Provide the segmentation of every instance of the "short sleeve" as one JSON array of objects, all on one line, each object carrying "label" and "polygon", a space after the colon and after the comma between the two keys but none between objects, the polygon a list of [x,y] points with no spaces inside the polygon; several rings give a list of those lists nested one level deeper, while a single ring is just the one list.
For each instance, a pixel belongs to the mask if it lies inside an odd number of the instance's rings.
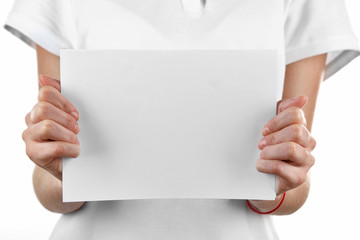
[{"label": "short sleeve", "polygon": [[72,1],[44,0],[15,0],[12,10],[9,14],[4,26],[6,29],[32,47],[36,44],[42,47],[52,53],[59,56],[61,48],[73,48],[76,41],[76,35],[74,30],[74,26],[71,5]]},{"label": "short sleeve", "polygon": [[359,55],[359,42],[352,30],[348,16],[346,6],[344,0],[292,0],[288,7],[285,22],[285,35],[286,65],[305,58],[325,53],[327,53],[327,59],[324,79],[327,79],[338,71]]}]

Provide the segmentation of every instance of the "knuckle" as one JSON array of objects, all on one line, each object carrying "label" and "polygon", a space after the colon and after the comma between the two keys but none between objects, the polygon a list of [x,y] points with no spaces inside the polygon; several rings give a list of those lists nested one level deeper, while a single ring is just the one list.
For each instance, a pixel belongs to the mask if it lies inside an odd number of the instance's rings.
[{"label": "knuckle", "polygon": [[54,145],[54,154],[57,156],[62,156],[65,150],[65,149],[64,145],[58,142],[58,143]]},{"label": "knuckle", "polygon": [[297,107],[290,107],[289,110],[290,117],[294,123],[302,124],[302,125],[306,126],[307,122],[306,121],[305,115],[302,109],[301,109]]},{"label": "knuckle", "polygon": [[66,100],[65,99],[62,103],[62,108],[65,109],[72,109],[72,107],[71,103]]},{"label": "knuckle", "polygon": [[51,120],[45,119],[47,120],[43,120],[41,128],[41,135],[46,136],[48,136],[51,131],[52,131],[53,127],[53,122]]},{"label": "knuckle", "polygon": [[315,157],[314,156],[310,154],[308,162],[309,162],[310,167],[312,167],[315,163]]},{"label": "knuckle", "polygon": [[25,143],[28,137],[28,129],[25,129],[22,133],[22,139]]},{"label": "knuckle", "polygon": [[268,134],[270,135],[265,136],[265,138],[267,145],[271,145],[276,144],[276,139],[274,135],[275,134]]},{"label": "knuckle", "polygon": [[302,114],[300,109],[296,107],[291,107],[290,110],[291,115],[293,120],[296,122],[300,122],[301,118],[302,118]]},{"label": "knuckle", "polygon": [[31,113],[30,111],[29,113],[27,113],[24,119],[25,119],[25,122],[28,127],[31,121],[31,117],[30,119]]},{"label": "knuckle", "polygon": [[290,159],[294,158],[297,154],[297,147],[295,143],[293,142],[288,142],[288,147],[287,145],[288,151],[288,155]]},{"label": "knuckle", "polygon": [[280,176],[283,175],[283,171],[284,171],[282,163],[281,165],[280,162],[274,161],[272,168],[273,167],[273,169],[272,169],[274,174],[279,176],[280,174]]},{"label": "knuckle", "polygon": [[39,101],[47,101],[50,97],[52,93],[52,91],[51,87],[47,86],[42,87],[39,91],[38,98]]},{"label": "knuckle", "polygon": [[49,111],[49,107],[47,103],[42,101],[36,104],[32,112],[31,117],[33,118],[32,121],[35,122],[41,119],[45,116],[46,116],[47,112]]},{"label": "knuckle", "polygon": [[46,102],[42,101],[38,103],[38,110],[41,115],[42,116],[49,112],[50,108],[49,104]]},{"label": "knuckle", "polygon": [[71,115],[67,114],[65,118],[66,124],[67,126],[66,127],[71,130],[75,129],[75,127],[77,124],[77,122]]},{"label": "knuckle", "polygon": [[312,149],[316,149],[315,148],[317,144],[317,143],[315,139],[316,138],[314,138],[311,136],[310,140],[312,143],[311,149],[314,150]]},{"label": "knuckle", "polygon": [[72,133],[71,134],[69,137],[70,142],[73,143],[77,143],[77,135],[76,135]]},{"label": "knuckle", "polygon": [[291,127],[291,132],[293,139],[295,142],[299,142],[302,139],[303,135],[303,130],[302,126],[297,124],[298,125],[293,125],[292,129]]}]

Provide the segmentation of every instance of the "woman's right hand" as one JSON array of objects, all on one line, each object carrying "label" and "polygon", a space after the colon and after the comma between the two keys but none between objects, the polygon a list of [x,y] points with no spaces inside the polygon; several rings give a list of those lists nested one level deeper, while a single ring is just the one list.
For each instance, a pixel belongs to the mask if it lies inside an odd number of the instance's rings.
[{"label": "woman's right hand", "polygon": [[37,165],[46,170],[61,181],[62,179],[62,157],[69,157],[74,158],[78,156],[80,152],[80,147],[77,135],[80,131],[77,121],[79,118],[79,114],[76,108],[61,94],[60,83],[59,81],[46,76],[39,76],[39,87],[38,102],[29,113],[25,117],[27,128],[23,133],[22,137],[26,145],[26,153],[31,160]]}]

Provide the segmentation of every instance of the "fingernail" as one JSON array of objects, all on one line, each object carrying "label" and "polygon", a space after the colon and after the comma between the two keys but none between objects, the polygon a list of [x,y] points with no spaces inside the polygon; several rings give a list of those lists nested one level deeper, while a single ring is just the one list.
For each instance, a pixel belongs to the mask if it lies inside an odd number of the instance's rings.
[{"label": "fingernail", "polygon": [[261,147],[265,147],[266,145],[266,141],[264,137],[261,139],[260,138],[259,145]]},{"label": "fingernail", "polygon": [[80,143],[78,139],[79,138],[76,138],[75,143],[78,144]]},{"label": "fingernail", "polygon": [[270,129],[268,127],[264,127],[262,133],[263,131],[263,135],[266,135],[270,133]]},{"label": "fingernail", "polygon": [[79,114],[77,112],[73,111],[72,113],[71,111],[71,115],[76,119],[80,118],[79,117]]},{"label": "fingernail", "polygon": [[42,83],[44,76],[40,74],[39,77],[39,84],[42,88],[43,84]]},{"label": "fingernail", "polygon": [[80,128],[79,130],[79,127],[77,123],[74,128],[74,132],[76,133],[79,132]]}]

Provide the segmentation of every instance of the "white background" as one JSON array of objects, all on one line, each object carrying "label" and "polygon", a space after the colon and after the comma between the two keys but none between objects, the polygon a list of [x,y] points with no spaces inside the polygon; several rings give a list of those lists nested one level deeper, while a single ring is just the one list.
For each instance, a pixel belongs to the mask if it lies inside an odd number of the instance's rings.
[{"label": "white background", "polygon": [[[312,187],[307,203],[297,212],[289,216],[275,217],[274,220],[281,239],[287,240],[308,239],[344,239],[351,240],[360,239],[360,220],[357,219],[360,214],[360,170],[360,139],[360,56],[331,78],[322,84],[318,101],[313,127],[313,134],[318,143],[314,153],[317,160],[315,165],[312,169]],[[31,179],[33,164],[27,157],[25,153],[25,146],[21,137],[22,132],[25,128],[24,117],[37,100],[37,83],[36,58],[35,51],[4,30],[0,29],[0,173],[0,239],[34,239],[38,240],[47,239],[59,215],[46,211],[38,202],[33,192]],[[360,38],[360,0],[346,0],[352,24],[356,35]],[[4,23],[13,2],[12,0],[0,0],[0,26]]]}]

